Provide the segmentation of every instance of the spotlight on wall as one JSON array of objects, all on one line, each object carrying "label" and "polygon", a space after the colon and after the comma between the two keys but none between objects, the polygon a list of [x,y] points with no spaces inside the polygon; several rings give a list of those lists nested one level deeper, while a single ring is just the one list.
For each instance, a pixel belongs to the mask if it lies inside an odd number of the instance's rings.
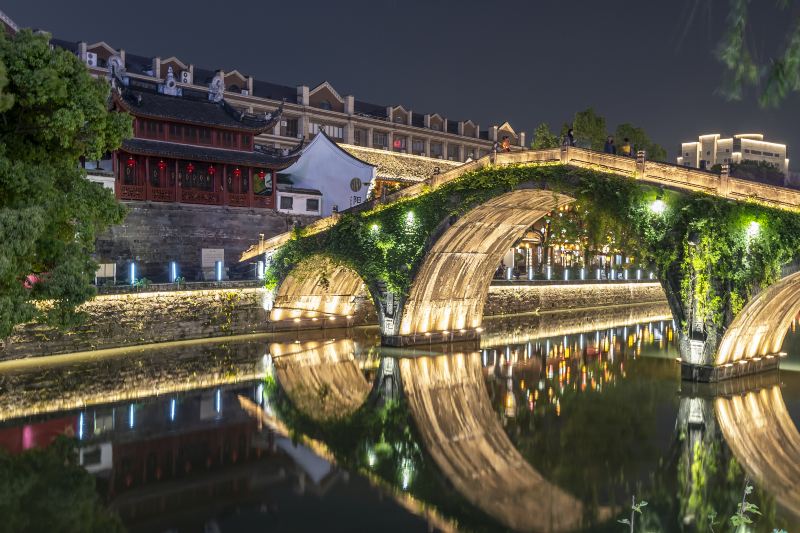
[{"label": "spotlight on wall", "polygon": [[655,214],[659,215],[663,214],[666,208],[666,204],[663,199],[664,195],[663,187],[657,194],[656,198],[650,205],[650,210]]}]

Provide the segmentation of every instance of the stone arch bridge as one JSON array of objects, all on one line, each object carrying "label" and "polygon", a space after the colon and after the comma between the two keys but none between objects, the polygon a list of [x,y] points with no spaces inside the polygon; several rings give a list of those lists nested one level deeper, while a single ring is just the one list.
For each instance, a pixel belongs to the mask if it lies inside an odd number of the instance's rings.
[{"label": "stone arch bridge", "polygon": [[[328,264],[324,252],[306,257],[281,277],[275,290],[271,320],[346,320],[358,311],[358,302],[374,302],[384,344],[397,345],[473,339],[480,335],[483,311],[491,279],[504,253],[538,220],[552,211],[573,202],[574,198],[537,183],[523,182],[476,205],[459,217],[447,218],[430,234],[422,260],[415,269],[409,291],[394,295],[379,283],[367,282],[356,270],[340,264]],[[738,202],[755,202],[763,206],[793,211],[800,209],[800,191],[732,178],[725,169],[719,174],[646,160],[642,153],[635,159],[570,147],[487,156],[352,210],[359,213],[426,196],[472,172],[519,165],[555,166],[596,171],[676,191],[697,192]],[[736,317],[719,318],[718,331],[697,338],[691,331],[692,310],[698,304],[668,297],[678,292],[682,279],[661,280],[674,315],[687,325],[680,340],[685,377],[697,380],[712,381],[774,367],[788,324],[800,309],[800,273],[786,277],[750,300]],[[293,239],[289,232],[254,245],[242,255],[242,261],[274,253]],[[322,235],[336,226],[342,214],[317,221],[303,230],[306,236]]]}]

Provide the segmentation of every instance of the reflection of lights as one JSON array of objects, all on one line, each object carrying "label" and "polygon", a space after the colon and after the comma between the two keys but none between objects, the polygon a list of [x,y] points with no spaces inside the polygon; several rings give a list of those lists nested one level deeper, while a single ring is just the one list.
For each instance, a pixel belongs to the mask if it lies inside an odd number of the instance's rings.
[{"label": "reflection of lights", "polygon": [[374,467],[377,463],[377,455],[373,449],[369,448],[367,452],[367,461],[368,465],[370,468]]},{"label": "reflection of lights", "polygon": [[82,440],[84,436],[84,414],[82,411],[79,416],[78,425],[78,440]]},{"label": "reflection of lights", "polygon": [[135,416],[134,408],[134,404],[130,404],[129,409],[129,429],[133,429],[135,424],[135,420],[134,416]]},{"label": "reflection of lights", "polygon": [[414,468],[412,463],[410,459],[404,458],[401,463],[400,472],[400,476],[401,486],[403,490],[407,490],[410,485],[414,475]]},{"label": "reflection of lights", "polygon": [[215,409],[217,413],[220,413],[222,408],[221,389],[217,389],[215,396]]},{"label": "reflection of lights", "polygon": [[174,422],[176,415],[176,399],[172,398],[170,402],[170,420]]}]

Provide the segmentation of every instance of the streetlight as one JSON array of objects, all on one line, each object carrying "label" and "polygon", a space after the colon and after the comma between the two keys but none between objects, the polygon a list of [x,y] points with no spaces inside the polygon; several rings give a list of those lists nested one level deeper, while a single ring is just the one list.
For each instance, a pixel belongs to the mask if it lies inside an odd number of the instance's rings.
[{"label": "streetlight", "polygon": [[756,221],[751,221],[748,226],[746,232],[747,236],[751,239],[759,235],[760,230],[760,224]]},{"label": "streetlight", "polygon": [[663,200],[664,192],[662,187],[657,194],[656,198],[650,205],[650,209],[654,214],[659,215],[663,214],[666,208],[666,204]]}]

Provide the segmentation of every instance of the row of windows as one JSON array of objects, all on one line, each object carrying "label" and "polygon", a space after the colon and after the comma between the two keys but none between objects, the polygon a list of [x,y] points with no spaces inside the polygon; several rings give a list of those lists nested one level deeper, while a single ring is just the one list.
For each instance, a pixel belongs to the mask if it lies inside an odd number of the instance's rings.
[{"label": "row of windows", "polygon": [[152,120],[137,119],[137,129],[139,137],[163,140],[167,140],[189,144],[216,146],[248,150],[252,149],[252,136],[248,134],[197,126],[172,123],[164,123]]},{"label": "row of windows", "polygon": [[310,134],[315,135],[321,131],[324,131],[326,135],[332,138],[341,140],[344,139],[343,127],[334,125],[325,124],[311,123],[310,126]]},{"label": "row of windows", "polygon": [[745,153],[749,153],[755,155],[761,155],[769,157],[780,157],[780,153],[775,153],[764,151],[745,149],[744,151]]},{"label": "row of windows", "polygon": [[[293,206],[295,197],[284,195],[280,197],[279,209],[292,210],[295,208]],[[305,212],[312,212],[316,213],[319,212],[319,199],[306,199],[305,204]]]}]

